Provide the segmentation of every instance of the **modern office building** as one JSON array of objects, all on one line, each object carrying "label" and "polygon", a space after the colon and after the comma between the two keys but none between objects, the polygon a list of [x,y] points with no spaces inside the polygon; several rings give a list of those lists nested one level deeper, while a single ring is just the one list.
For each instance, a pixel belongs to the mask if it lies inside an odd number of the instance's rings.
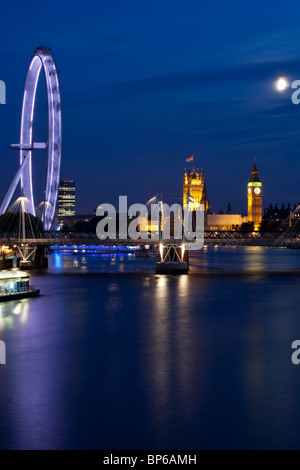
[{"label": "modern office building", "polygon": [[65,221],[69,219],[67,218],[75,216],[75,181],[67,179],[61,179],[59,187],[58,200],[57,217],[57,221],[59,226],[63,226]]}]

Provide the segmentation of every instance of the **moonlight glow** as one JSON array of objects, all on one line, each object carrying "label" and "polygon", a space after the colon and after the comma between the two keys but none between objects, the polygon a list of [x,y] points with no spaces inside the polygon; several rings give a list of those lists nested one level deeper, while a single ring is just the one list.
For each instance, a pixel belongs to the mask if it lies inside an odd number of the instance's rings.
[{"label": "moonlight glow", "polygon": [[275,85],[277,90],[280,91],[284,91],[288,86],[288,81],[284,78],[282,77],[277,80]]}]

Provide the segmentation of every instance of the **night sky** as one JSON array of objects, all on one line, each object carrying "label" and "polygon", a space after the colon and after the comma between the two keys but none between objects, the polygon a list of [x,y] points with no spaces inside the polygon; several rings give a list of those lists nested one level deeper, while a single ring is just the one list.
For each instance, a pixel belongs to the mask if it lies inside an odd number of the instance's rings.
[{"label": "night sky", "polygon": [[[171,202],[182,197],[182,182],[185,159],[195,153],[196,167],[204,169],[208,194],[213,210],[226,209],[229,199],[234,213],[246,209],[246,187],[255,156],[264,188],[264,204],[300,201],[299,187],[300,163],[300,107],[291,103],[291,87],[280,93],[274,87],[275,80],[282,75],[291,82],[300,78],[300,6],[298,1],[194,1],[176,2],[170,0],[132,1],[30,1],[1,4],[1,52],[0,79],[5,81],[7,89],[7,105],[0,105],[0,155],[2,166],[0,177],[0,196],[2,200],[18,163],[18,155],[10,150],[10,144],[19,141],[21,105],[26,75],[33,50],[42,44],[53,50],[60,76],[63,110],[63,152],[61,177],[75,179],[77,187],[77,213],[91,213],[98,204],[106,202],[116,203],[118,195],[127,194],[130,202],[145,202],[158,190]],[[36,128],[37,138],[45,129],[44,82],[38,93]],[[34,181],[43,181],[41,156],[35,155]]]}]

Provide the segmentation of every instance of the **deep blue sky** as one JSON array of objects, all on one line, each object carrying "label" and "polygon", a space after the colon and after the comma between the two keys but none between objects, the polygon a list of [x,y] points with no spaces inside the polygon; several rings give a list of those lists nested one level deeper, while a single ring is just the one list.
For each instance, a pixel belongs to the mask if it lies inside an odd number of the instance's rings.
[{"label": "deep blue sky", "polygon": [[[40,45],[49,46],[53,50],[60,76],[63,107],[63,144],[62,177],[74,178],[77,185],[77,213],[92,212],[95,206],[104,202],[115,202],[119,194],[128,194],[130,202],[145,202],[157,189],[167,196],[171,193],[176,197],[182,196],[182,179],[186,156],[196,153],[196,167],[204,168],[208,194],[214,210],[225,209],[230,199],[234,211],[246,210],[246,187],[255,155],[264,187],[264,204],[271,202],[297,202],[300,198],[299,190],[300,106],[292,105],[290,88],[281,94],[274,90],[274,81],[281,75],[291,80],[300,79],[300,6],[298,1],[194,1],[176,2],[170,0],[132,1],[69,1],[14,1],[1,6],[1,51],[0,78],[7,83],[7,105],[0,105],[0,155],[2,166],[0,177],[0,198],[4,196],[19,156],[10,151],[10,143],[18,141],[22,96],[28,66],[34,49]],[[36,169],[35,179],[41,179]],[[43,91],[38,96],[42,102]]]}]

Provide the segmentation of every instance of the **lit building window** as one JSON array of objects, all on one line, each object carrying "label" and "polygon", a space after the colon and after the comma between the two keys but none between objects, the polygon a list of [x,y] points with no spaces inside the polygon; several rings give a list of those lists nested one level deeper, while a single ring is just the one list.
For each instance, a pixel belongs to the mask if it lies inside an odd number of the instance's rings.
[{"label": "lit building window", "polygon": [[63,226],[65,217],[75,216],[75,183],[73,180],[63,179],[60,182],[58,197],[58,207],[57,218],[59,226]]}]

